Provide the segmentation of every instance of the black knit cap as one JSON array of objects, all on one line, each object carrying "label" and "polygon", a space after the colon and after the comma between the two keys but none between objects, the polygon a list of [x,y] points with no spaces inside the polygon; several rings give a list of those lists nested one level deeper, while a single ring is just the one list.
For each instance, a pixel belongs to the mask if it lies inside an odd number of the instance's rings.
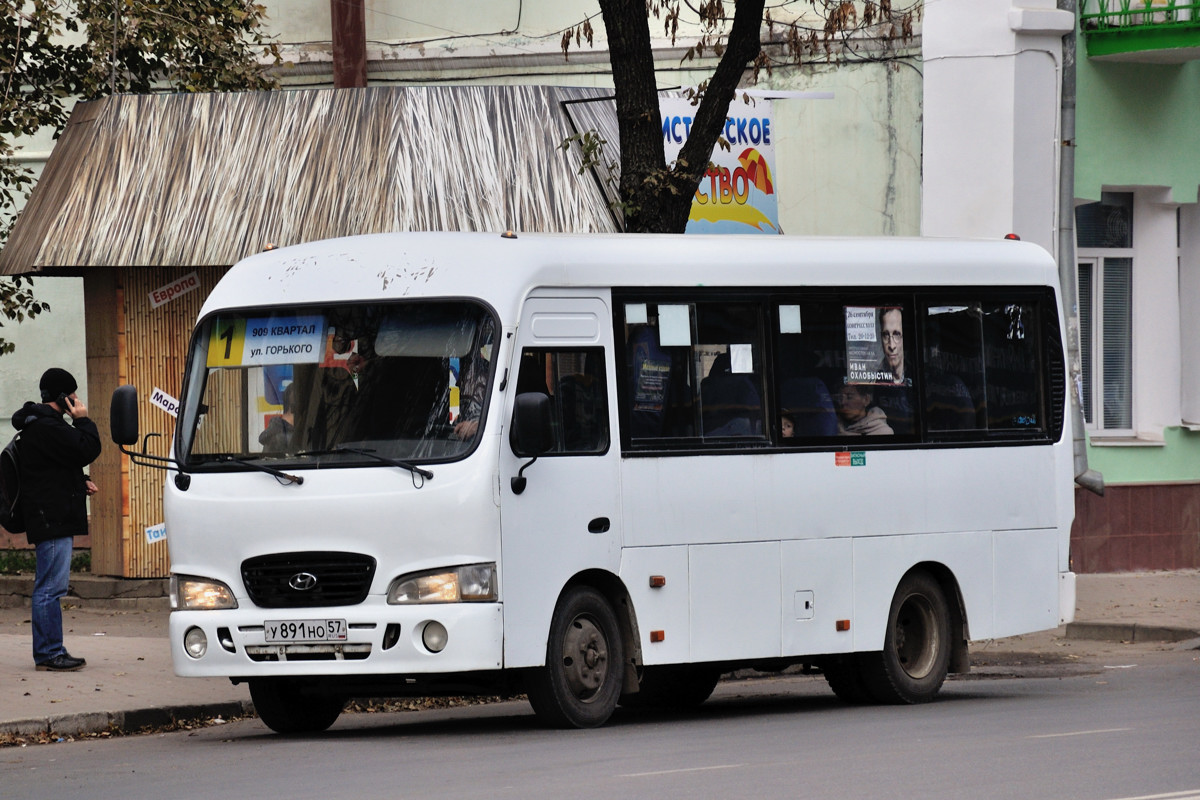
[{"label": "black knit cap", "polygon": [[55,401],[61,394],[69,395],[75,392],[78,387],[76,380],[68,371],[60,368],[50,368],[43,373],[39,385],[42,401],[47,402]]}]

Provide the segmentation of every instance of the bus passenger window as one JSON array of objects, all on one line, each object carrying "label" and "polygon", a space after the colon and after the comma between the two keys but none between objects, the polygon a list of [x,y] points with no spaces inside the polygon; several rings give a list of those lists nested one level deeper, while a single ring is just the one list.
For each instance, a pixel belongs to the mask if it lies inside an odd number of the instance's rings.
[{"label": "bus passenger window", "polygon": [[931,304],[926,309],[924,329],[926,426],[932,432],[972,430],[987,431],[1037,431],[1045,429],[1042,409],[1037,306],[1033,303],[970,300]]},{"label": "bus passenger window", "polygon": [[931,431],[957,431],[983,428],[983,384],[981,310],[977,301],[928,306],[924,328],[925,382],[925,404],[926,426]]},{"label": "bus passenger window", "polygon": [[775,375],[778,388],[779,432],[781,440],[801,439],[838,436],[838,422],[828,381],[833,379],[836,390],[844,344],[844,333],[840,305],[833,303],[798,303],[787,300],[777,307],[778,325],[775,340]]},{"label": "bus passenger window", "polygon": [[762,358],[762,306],[756,303],[681,302],[627,303],[625,333],[626,350],[625,379],[622,396],[631,440],[764,438],[766,434]]},{"label": "bus passenger window", "polygon": [[522,352],[517,381],[517,393],[536,392],[548,395],[552,401],[553,444],[548,454],[599,454],[607,451],[609,442],[608,408],[603,348],[565,349],[527,349]]},{"label": "bus passenger window", "polygon": [[1047,424],[1041,412],[1041,368],[1038,357],[1042,347],[1038,334],[1041,329],[1037,306],[1032,303],[999,303],[983,304],[983,357],[987,378],[986,395],[987,427],[992,430],[1044,430]]}]

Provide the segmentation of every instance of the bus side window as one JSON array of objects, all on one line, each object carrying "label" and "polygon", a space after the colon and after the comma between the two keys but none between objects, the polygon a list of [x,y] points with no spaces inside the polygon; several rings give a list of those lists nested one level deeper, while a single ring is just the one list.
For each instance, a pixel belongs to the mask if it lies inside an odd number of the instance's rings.
[{"label": "bus side window", "polygon": [[981,429],[986,427],[986,414],[982,352],[982,313],[977,301],[928,306],[926,313],[924,335],[925,420],[929,431],[952,431]]},{"label": "bus side window", "polygon": [[1015,430],[1032,432],[1046,429],[1042,405],[1038,307],[1034,303],[968,299],[962,302],[932,303],[926,307],[924,331],[926,428],[933,432],[970,430],[985,431]]},{"label": "bus side window", "polygon": [[838,435],[838,421],[828,380],[832,380],[836,389],[844,346],[844,329],[841,316],[841,306],[835,303],[800,302],[785,300],[776,308],[778,327],[775,343],[775,375],[778,388],[779,432],[781,440],[833,437]]},{"label": "bus side window", "polygon": [[633,438],[658,438],[665,435],[673,367],[672,354],[659,346],[657,328],[648,324],[638,324],[631,327],[628,338],[629,346],[630,383],[632,395],[631,425]]},{"label": "bus side window", "polygon": [[598,454],[607,451],[609,442],[609,421],[603,348],[559,349],[526,349],[522,352],[517,381],[517,393],[534,392],[550,395],[553,410],[552,421],[554,441],[549,454]]},{"label": "bus side window", "polygon": [[1038,334],[1042,330],[1037,304],[1026,302],[1020,303],[990,302],[983,305],[983,356],[987,378],[987,427],[992,430],[1045,430],[1047,421],[1042,413],[1040,377],[1042,373],[1038,357],[1042,347]]}]

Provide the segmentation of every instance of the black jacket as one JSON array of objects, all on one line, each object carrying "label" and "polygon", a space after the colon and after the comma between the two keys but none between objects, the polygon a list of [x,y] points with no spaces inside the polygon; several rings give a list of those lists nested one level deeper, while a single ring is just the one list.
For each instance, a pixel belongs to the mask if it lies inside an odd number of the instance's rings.
[{"label": "black jacket", "polygon": [[30,545],[57,538],[87,534],[86,484],[83,468],[95,460],[101,452],[100,436],[95,423],[85,417],[68,424],[61,413],[47,405],[28,402],[12,416],[12,425],[21,433],[18,446],[21,485],[20,500],[27,529],[26,535]]}]

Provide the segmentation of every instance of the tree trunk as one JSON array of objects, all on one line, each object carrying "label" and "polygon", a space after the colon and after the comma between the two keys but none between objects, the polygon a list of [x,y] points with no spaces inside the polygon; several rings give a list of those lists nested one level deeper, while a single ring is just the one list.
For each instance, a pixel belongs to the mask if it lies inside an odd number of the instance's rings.
[{"label": "tree trunk", "polygon": [[760,49],[759,33],[765,0],[742,0],[735,5],[735,15],[725,51],[704,94],[685,144],[673,169],[668,170],[664,153],[662,128],[645,0],[599,0],[608,40],[615,89],[621,153],[620,197],[624,207],[626,232],[682,233],[686,226],[694,194],[725,123],[728,108],[748,64],[756,58]]}]

